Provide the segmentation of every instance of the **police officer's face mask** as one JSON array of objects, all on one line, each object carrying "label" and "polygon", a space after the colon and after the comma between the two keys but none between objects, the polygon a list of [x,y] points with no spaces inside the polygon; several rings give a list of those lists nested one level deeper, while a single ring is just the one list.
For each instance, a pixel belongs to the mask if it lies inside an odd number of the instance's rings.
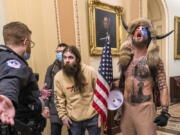
[{"label": "police officer's face mask", "polygon": [[62,55],[63,57],[62,52],[58,52],[57,54],[56,52],[56,58],[58,61],[62,61]]},{"label": "police officer's face mask", "polygon": [[26,48],[25,52],[23,56],[24,60],[28,60],[30,57],[31,52],[31,48],[33,48],[35,44],[34,42],[29,39],[25,39],[24,42],[24,44]]},{"label": "police officer's face mask", "polygon": [[30,58],[30,53],[25,52],[23,56],[24,59],[27,60]]}]

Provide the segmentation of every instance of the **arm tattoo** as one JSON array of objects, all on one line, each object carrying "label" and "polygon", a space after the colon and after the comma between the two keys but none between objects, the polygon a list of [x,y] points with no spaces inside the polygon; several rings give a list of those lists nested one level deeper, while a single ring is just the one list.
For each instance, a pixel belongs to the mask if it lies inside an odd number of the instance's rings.
[{"label": "arm tattoo", "polygon": [[169,106],[167,105],[162,105],[162,112],[168,112]]},{"label": "arm tattoo", "polygon": [[162,62],[160,59],[160,62],[158,66],[159,66],[157,71],[157,75],[158,85],[160,91],[163,90],[167,90],[168,89],[167,86],[166,81],[166,77],[164,67]]}]

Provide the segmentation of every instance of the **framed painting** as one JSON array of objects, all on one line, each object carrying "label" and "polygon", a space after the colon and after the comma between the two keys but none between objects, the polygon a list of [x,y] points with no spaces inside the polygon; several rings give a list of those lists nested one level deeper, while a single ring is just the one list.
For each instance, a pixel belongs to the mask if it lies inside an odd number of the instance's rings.
[{"label": "framed painting", "polygon": [[120,25],[121,15],[123,11],[123,9],[122,7],[114,6],[99,2],[100,1],[94,0],[89,0],[88,6],[89,6],[89,35],[90,54],[93,55],[101,55],[102,53],[103,46],[107,43],[107,37],[111,47],[111,51],[112,55],[118,55],[118,54],[120,47],[122,36],[122,25]]},{"label": "framed painting", "polygon": [[175,44],[174,51],[175,56],[174,54],[175,59],[180,59],[180,17],[175,17],[175,34],[174,39],[175,37],[174,42]]}]

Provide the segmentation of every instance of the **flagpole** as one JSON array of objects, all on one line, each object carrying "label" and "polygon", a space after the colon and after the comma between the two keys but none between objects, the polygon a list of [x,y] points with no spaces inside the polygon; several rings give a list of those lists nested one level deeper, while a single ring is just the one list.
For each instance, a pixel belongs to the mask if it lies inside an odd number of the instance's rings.
[{"label": "flagpole", "polygon": [[112,86],[113,75],[112,64],[111,48],[110,45],[110,36],[111,35],[107,34],[106,39],[102,52],[101,61],[99,66],[97,80],[96,79],[96,84],[94,92],[94,97],[92,106],[93,106],[98,113],[99,114],[98,121],[98,126],[99,126],[101,131],[100,135],[104,135],[104,131],[106,127],[107,129],[108,110],[107,109],[107,99],[109,95],[110,90]]}]

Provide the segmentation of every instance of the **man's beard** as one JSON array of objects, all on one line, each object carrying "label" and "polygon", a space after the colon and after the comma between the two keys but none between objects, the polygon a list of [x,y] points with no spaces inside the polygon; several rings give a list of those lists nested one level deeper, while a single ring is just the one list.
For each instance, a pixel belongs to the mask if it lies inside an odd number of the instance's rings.
[{"label": "man's beard", "polygon": [[71,65],[72,64],[67,64],[62,67],[64,68],[62,68],[64,73],[69,77],[73,77],[75,85],[74,83],[74,85],[77,89],[77,91],[78,89],[80,93],[81,92],[83,91],[85,86],[87,83],[86,84],[86,79],[82,71],[81,72],[81,67],[80,63],[78,63]]},{"label": "man's beard", "polygon": [[137,41],[133,39],[133,44],[138,48],[144,48],[148,46],[149,41],[147,40],[138,41],[137,39]]},{"label": "man's beard", "polygon": [[144,48],[148,46],[149,42],[149,35],[148,37],[145,33],[144,35],[143,32],[142,32],[138,31],[140,32],[135,32],[135,33],[132,38],[132,41],[134,45],[138,48]]},{"label": "man's beard", "polygon": [[64,67],[62,68],[64,72],[67,76],[73,76],[73,77],[78,73],[80,68],[77,64],[72,64],[74,65],[70,64],[66,64],[62,66]]}]

